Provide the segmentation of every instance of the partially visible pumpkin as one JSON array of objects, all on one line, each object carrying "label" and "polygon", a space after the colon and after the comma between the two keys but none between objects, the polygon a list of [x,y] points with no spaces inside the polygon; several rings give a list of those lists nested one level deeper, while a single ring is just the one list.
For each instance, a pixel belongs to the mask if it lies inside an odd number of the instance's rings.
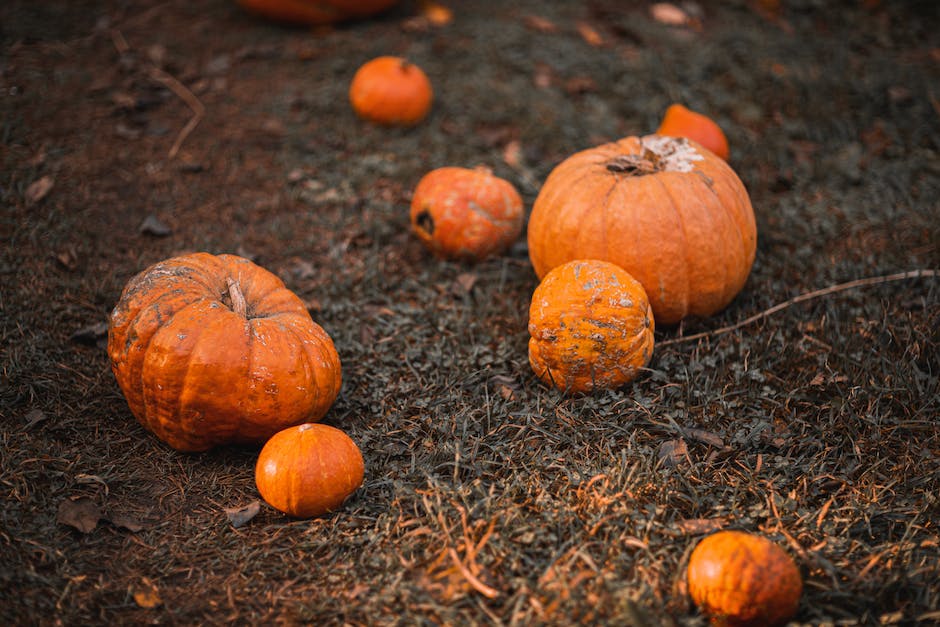
[{"label": "partially visible pumpkin", "polygon": [[597,260],[575,260],[554,268],[545,277],[533,293],[529,314],[529,362],[535,374],[546,384],[568,393],[581,393],[601,389],[615,389],[634,379],[651,358],[654,344],[654,324],[646,294],[642,286],[624,270],[611,263]]},{"label": "partially visible pumpkin", "polygon": [[441,258],[478,261],[507,249],[520,235],[523,223],[523,207],[521,197],[511,183],[496,176],[487,168],[441,167],[428,173],[419,181],[412,198],[410,217],[413,230],[428,249]]},{"label": "partially visible pumpkin", "polygon": [[371,60],[361,66],[355,74],[350,84],[349,97],[352,108],[361,118],[379,124],[393,126],[412,126],[424,119],[430,111],[433,99],[433,89],[425,72],[418,66],[400,57],[383,56]]},{"label": "partially visible pumpkin", "polygon": [[717,123],[703,114],[691,110],[680,104],[676,103],[668,107],[660,125],[656,132],[658,134],[676,137],[683,137],[693,140],[710,150],[725,161],[729,159],[730,153],[728,141],[724,133]]},{"label": "partially visible pumpkin", "polygon": [[802,578],[794,561],[783,549],[765,537],[741,531],[726,530],[717,532],[702,539],[690,555],[687,571],[688,591],[694,603],[711,618],[713,624],[731,627],[772,627],[785,624],[797,611],[802,591]]},{"label": "partially visible pumpkin", "polygon": [[724,308],[743,288],[755,257],[757,238],[755,217],[746,189],[730,165],[691,140],[657,135],[630,137],[576,153],[557,166],[544,183],[535,202],[528,223],[529,255],[537,275],[542,278],[550,269],[574,259],[602,259],[617,264],[641,282],[649,298],[657,324],[673,324],[688,316],[706,317]]},{"label": "partially visible pumpkin", "polygon": [[345,20],[368,17],[383,11],[396,4],[399,0],[236,0],[240,5],[250,11],[276,21],[296,24],[315,25],[329,24]]},{"label": "partially visible pumpkin", "polygon": [[364,473],[364,462],[359,448],[347,434],[336,428],[321,424],[309,423],[289,428],[275,434],[262,448],[255,469],[256,485],[262,498],[271,506],[293,517],[302,518],[315,517],[336,509],[362,484]]},{"label": "partially visible pumpkin", "polygon": [[155,435],[175,449],[193,452],[228,443],[262,443],[275,433],[291,425],[319,420],[333,404],[341,386],[341,366],[333,343],[325,331],[312,320],[302,300],[284,286],[278,276],[239,256],[198,253],[176,257],[153,265],[129,281],[110,317],[108,346],[112,369],[134,416]]}]

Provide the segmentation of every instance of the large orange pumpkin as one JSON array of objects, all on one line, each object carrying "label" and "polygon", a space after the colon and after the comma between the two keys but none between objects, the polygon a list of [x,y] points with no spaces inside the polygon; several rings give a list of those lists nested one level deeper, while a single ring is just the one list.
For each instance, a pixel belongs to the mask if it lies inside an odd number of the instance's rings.
[{"label": "large orange pumpkin", "polygon": [[367,17],[380,12],[396,4],[399,0],[237,0],[239,4],[248,10],[273,20],[290,23],[311,25],[328,24],[350,19]]},{"label": "large orange pumpkin", "polygon": [[442,167],[431,171],[422,177],[413,194],[410,212],[412,228],[420,240],[438,257],[471,261],[478,261],[508,248],[520,235],[523,223],[523,207],[521,197],[511,183],[496,176],[487,168]]},{"label": "large orange pumpkin", "polygon": [[546,275],[533,294],[529,315],[529,359],[532,369],[543,382],[567,393],[581,393],[599,389],[615,389],[634,379],[651,358],[654,344],[654,323],[643,286],[625,271],[611,263],[597,260],[575,260],[554,268]]},{"label": "large orange pumpkin", "polygon": [[542,278],[550,269],[574,259],[603,259],[617,264],[641,282],[649,298],[657,324],[675,324],[688,315],[706,317],[724,308],[744,286],[755,257],[757,236],[754,213],[745,187],[727,163],[691,140],[656,135],[630,137],[576,153],[557,166],[548,176],[533,206],[528,226],[529,255],[537,275]]},{"label": "large orange pumpkin", "polygon": [[319,420],[334,402],[341,386],[341,366],[332,341],[323,329],[312,320],[301,299],[285,287],[277,276],[239,256],[198,253],[173,258],[153,265],[129,281],[111,315],[108,342],[112,370],[134,416],[163,441],[180,451],[202,451],[224,443],[260,443],[287,426]]},{"label": "large orange pumpkin", "polygon": [[324,424],[302,424],[276,433],[262,448],[255,469],[256,485],[263,499],[271,506],[294,517],[303,518],[314,517],[336,509],[363,483],[364,463],[360,450],[350,437],[340,430]]},{"label": "large orange pumpkin", "polygon": [[427,76],[421,68],[403,58],[391,56],[382,56],[371,60],[360,67],[352,79],[349,90],[349,97],[352,108],[361,118],[375,123],[390,126],[412,126],[424,119],[430,110],[433,99],[433,89]]},{"label": "large orange pumpkin", "polygon": [[688,590],[692,599],[711,619],[713,624],[728,627],[772,627],[784,624],[797,612],[802,591],[802,579],[796,564],[785,551],[767,538],[741,531],[726,530],[717,532],[702,539],[690,555],[687,571]]}]

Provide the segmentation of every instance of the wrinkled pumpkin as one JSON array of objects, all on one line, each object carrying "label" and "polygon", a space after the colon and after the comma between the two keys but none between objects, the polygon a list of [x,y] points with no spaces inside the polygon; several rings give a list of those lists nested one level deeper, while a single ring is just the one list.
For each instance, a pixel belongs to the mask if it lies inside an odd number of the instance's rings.
[{"label": "wrinkled pumpkin", "polygon": [[321,424],[309,423],[285,429],[272,436],[260,451],[255,470],[256,485],[262,497],[269,505],[293,517],[302,518],[315,517],[336,509],[363,483],[364,463],[360,450],[348,435],[336,428]]},{"label": "wrinkled pumpkin", "polygon": [[785,624],[797,611],[802,591],[802,578],[794,561],[783,549],[765,537],[741,531],[725,530],[709,535],[700,541],[690,556],[687,572],[688,591],[693,601],[711,620],[713,624],[730,627],[772,627]]},{"label": "wrinkled pumpkin", "polygon": [[396,4],[399,0],[236,0],[240,5],[249,11],[273,20],[287,23],[309,25],[324,25],[351,19],[370,17]]},{"label": "wrinkled pumpkin", "polygon": [[179,451],[203,451],[224,443],[260,443],[287,426],[319,420],[334,402],[341,385],[341,364],[332,341],[325,331],[312,320],[301,299],[285,287],[278,277],[241,256],[198,253],[176,257],[153,265],[130,280],[110,316],[108,352],[114,374],[134,416],[160,439]]},{"label": "wrinkled pumpkin", "polygon": [[684,137],[695,141],[726,161],[729,159],[730,153],[728,141],[724,133],[717,123],[705,115],[691,110],[680,104],[676,103],[668,107],[656,132],[657,134],[678,137]]},{"label": "wrinkled pumpkin", "polygon": [[654,344],[654,323],[645,291],[639,282],[622,269],[611,263],[597,260],[575,260],[556,267],[547,274],[533,293],[529,314],[529,362],[535,374],[545,383],[567,393],[581,393],[602,389],[615,389],[634,379],[651,358]]},{"label": "wrinkled pumpkin", "polygon": [[433,89],[425,72],[418,66],[400,57],[382,56],[363,64],[354,75],[349,88],[349,97],[352,108],[360,118],[378,124],[389,126],[413,126],[425,118],[430,111],[433,100]]},{"label": "wrinkled pumpkin", "polygon": [[489,168],[442,167],[427,173],[418,184],[412,198],[410,217],[413,230],[426,247],[439,257],[459,260],[478,261],[507,249],[520,235],[523,223],[523,207],[521,197],[511,183],[493,175]]},{"label": "wrinkled pumpkin", "polygon": [[542,278],[550,269],[574,259],[602,259],[616,264],[636,278],[646,290],[657,324],[673,324],[688,316],[708,317],[725,307],[743,288],[755,257],[757,237],[754,213],[745,186],[727,163],[691,140],[656,135],[630,137],[576,153],[557,166],[544,183],[533,206],[528,225],[529,255],[537,275]]}]

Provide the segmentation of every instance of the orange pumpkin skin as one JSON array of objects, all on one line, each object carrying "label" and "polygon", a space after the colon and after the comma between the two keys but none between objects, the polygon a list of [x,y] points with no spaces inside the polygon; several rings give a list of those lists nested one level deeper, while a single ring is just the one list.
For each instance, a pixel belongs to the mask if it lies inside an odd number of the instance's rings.
[{"label": "orange pumpkin skin", "polygon": [[676,137],[684,137],[697,142],[726,161],[729,159],[730,153],[728,141],[722,130],[715,122],[705,115],[692,111],[680,104],[672,104],[666,111],[662,121],[656,133]]},{"label": "orange pumpkin skin", "polygon": [[478,261],[507,249],[521,234],[523,219],[522,199],[511,183],[494,175],[486,168],[443,167],[427,173],[418,184],[412,198],[410,217],[413,230],[426,247],[438,257],[469,261]]},{"label": "orange pumpkin skin", "polygon": [[341,365],[332,341],[323,329],[312,320],[303,302],[270,272],[239,256],[198,253],[176,257],[153,265],[129,281],[110,317],[108,347],[112,370],[134,416],[157,437],[179,451],[198,452],[226,443],[260,443],[287,426],[319,420],[334,402],[341,385]]},{"label": "orange pumpkin skin", "polygon": [[534,292],[529,313],[529,362],[535,374],[545,383],[567,393],[583,393],[598,389],[615,389],[634,379],[651,358],[654,344],[654,324],[646,294],[640,283],[622,269],[608,262],[596,260],[575,260],[554,268],[545,277]]},{"label": "orange pumpkin skin", "polygon": [[302,518],[315,517],[336,509],[363,483],[364,463],[359,447],[342,431],[328,425],[309,423],[288,428],[275,434],[262,448],[255,469],[256,485],[263,499],[271,506],[291,516]]},{"label": "orange pumpkin skin", "polygon": [[430,110],[433,99],[433,89],[427,76],[421,68],[399,57],[383,56],[367,62],[358,69],[350,85],[349,97],[353,110],[363,119],[379,124],[390,126],[413,126],[425,118]]},{"label": "orange pumpkin skin", "polygon": [[711,617],[713,624],[731,627],[771,627],[785,624],[797,611],[802,591],[802,579],[796,564],[784,550],[766,538],[741,531],[720,531],[706,537],[700,541],[690,556],[687,573],[688,590],[693,602]]},{"label": "orange pumpkin skin", "polygon": [[345,20],[368,17],[395,5],[399,0],[237,0],[242,7],[254,13],[276,21],[295,24],[316,25],[329,24]]},{"label": "orange pumpkin skin", "polygon": [[658,325],[671,325],[688,316],[706,317],[724,308],[743,288],[755,257],[757,238],[755,216],[745,187],[727,163],[690,140],[656,135],[631,137],[576,153],[557,166],[546,179],[535,202],[528,223],[529,256],[539,277],[558,265],[574,259],[601,259],[615,263],[640,281],[648,296]]}]

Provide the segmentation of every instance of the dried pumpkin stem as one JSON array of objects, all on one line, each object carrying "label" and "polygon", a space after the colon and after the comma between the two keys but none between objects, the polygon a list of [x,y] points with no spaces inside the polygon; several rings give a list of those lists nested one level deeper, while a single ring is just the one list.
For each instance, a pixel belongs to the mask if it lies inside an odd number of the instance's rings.
[{"label": "dried pumpkin stem", "polygon": [[237,282],[230,277],[226,278],[228,290],[228,296],[231,303],[231,307],[234,312],[239,315],[247,318],[247,302]]},{"label": "dried pumpkin stem", "polygon": [[641,176],[655,173],[664,170],[661,156],[658,154],[648,149],[644,149],[643,154],[635,154],[618,156],[610,160],[606,165],[607,170],[611,172],[625,174],[631,176]]}]

